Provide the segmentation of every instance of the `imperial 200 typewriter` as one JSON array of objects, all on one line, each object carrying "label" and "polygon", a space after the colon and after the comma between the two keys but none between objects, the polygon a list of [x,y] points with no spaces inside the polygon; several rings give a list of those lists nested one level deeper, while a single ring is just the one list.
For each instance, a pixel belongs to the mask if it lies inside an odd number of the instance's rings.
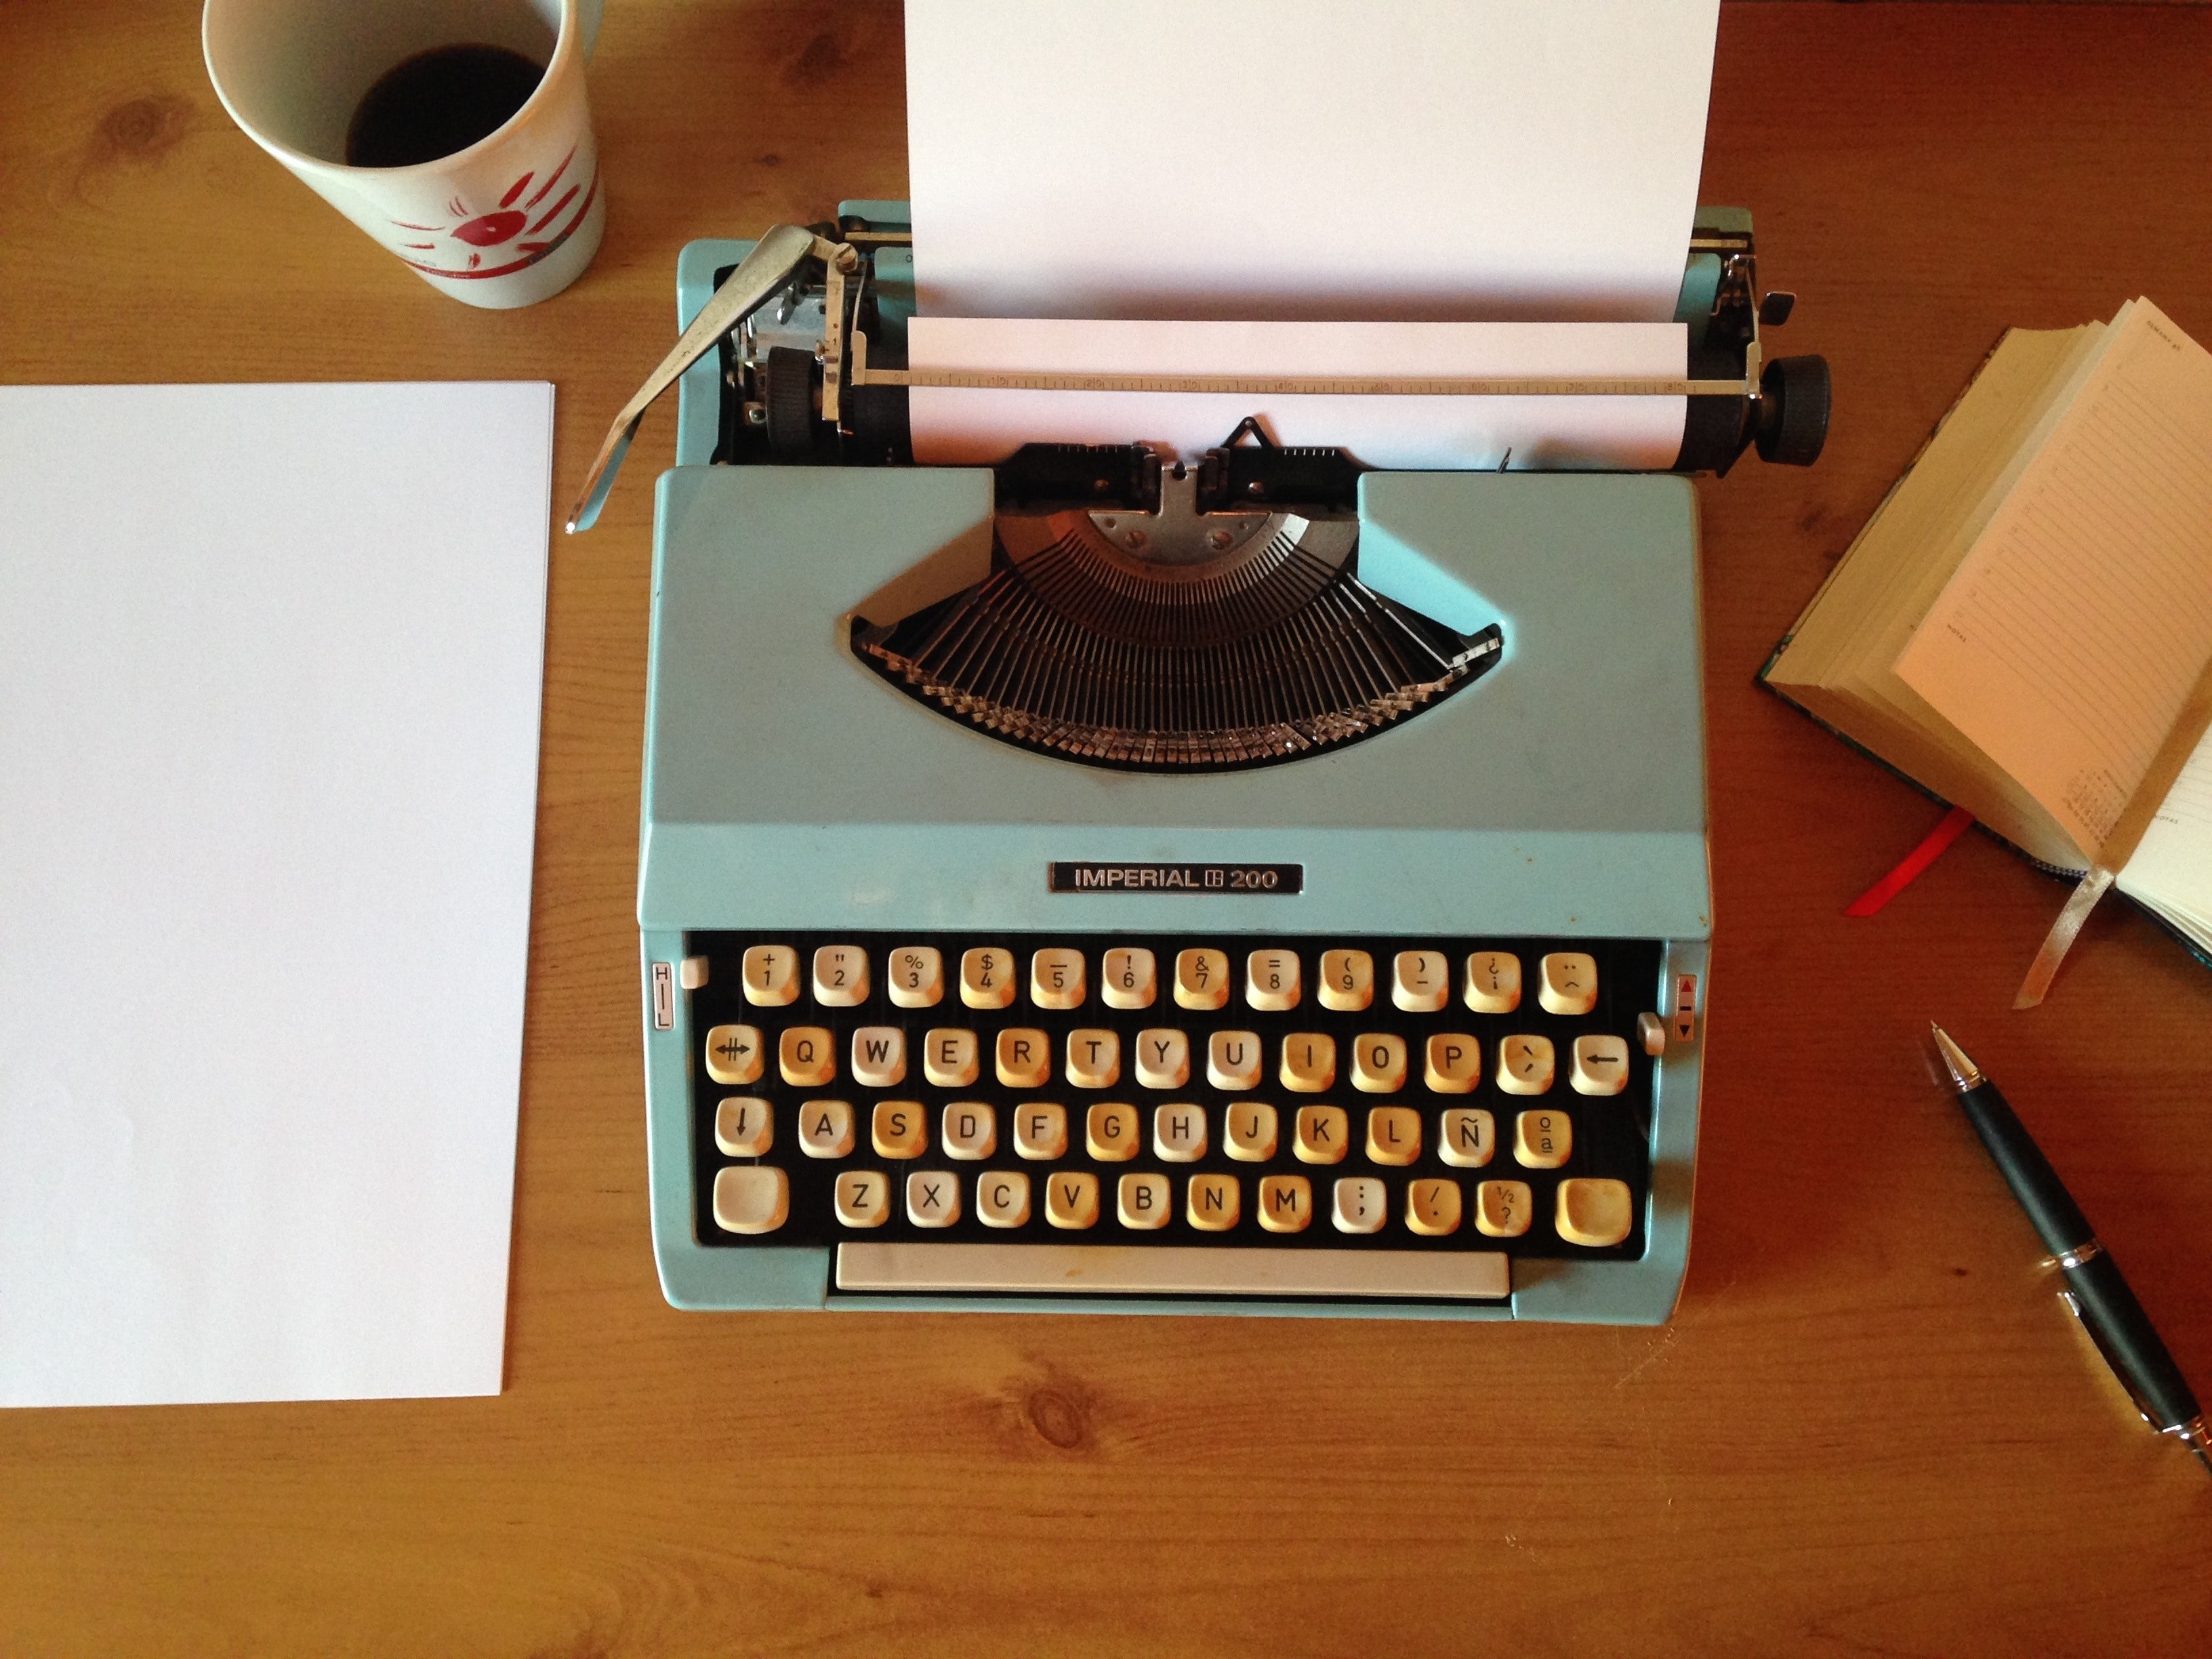
[{"label": "imperial 200 typewriter", "polygon": [[1818,359],[1764,360],[1759,335],[1790,303],[1756,291],[1747,215],[1700,214],[1680,286],[1689,378],[1643,389],[1687,397],[1674,472],[1374,471],[1340,450],[1275,446],[1251,422],[1190,465],[1145,445],[1028,444],[989,468],[912,465],[905,348],[914,289],[903,204],[847,202],[833,223],[687,247],[678,276],[684,342],[616,424],[580,519],[590,521],[646,402],[680,380],[678,455],[658,495],[640,895],[653,1234],[665,1294],[688,1308],[992,1307],[1660,1322],[1673,1309],[1687,1258],[1710,930],[1692,470],[1725,471],[1744,450],[1807,464],[1826,434],[1826,370]]}]

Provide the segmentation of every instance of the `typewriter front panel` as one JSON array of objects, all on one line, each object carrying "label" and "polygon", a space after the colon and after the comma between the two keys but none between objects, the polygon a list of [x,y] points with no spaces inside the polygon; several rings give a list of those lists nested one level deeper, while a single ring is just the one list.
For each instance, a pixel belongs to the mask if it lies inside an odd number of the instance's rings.
[{"label": "typewriter front panel", "polygon": [[[670,988],[647,1019],[656,1230],[665,1288],[686,1306],[811,1305],[867,1297],[834,1285],[840,1224],[794,1136],[803,1101],[843,1098],[854,1111],[855,1169],[898,1176],[901,1212],[886,1227],[921,1247],[991,1242],[961,1160],[963,1214],[950,1228],[922,1229],[904,1218],[904,1178],[921,1160],[876,1158],[869,1131],[881,1100],[917,1102],[936,1150],[955,1099],[993,1105],[1004,1149],[1024,1101],[1067,1109],[1067,1158],[975,1162],[1035,1176],[1048,1167],[1101,1174],[1102,1237],[1115,1237],[1120,1175],[1170,1173],[1179,1246],[1231,1249],[1187,1222],[1191,1175],[1238,1180],[1237,1243],[1283,1253],[1385,1249],[1334,1226],[1336,1170],[1309,1170],[1291,1151],[1246,1165],[1222,1148],[1223,1114],[1234,1099],[1273,1106],[1287,1148],[1302,1105],[1335,1106],[1358,1131],[1349,1167],[1382,1182],[1394,1246],[1508,1258],[1512,1297],[1021,1296],[1054,1305],[1659,1320],[1671,1307],[1685,1261],[1708,920],[1692,500],[1685,480],[1621,476],[1370,475],[1360,496],[1362,579],[1431,615],[1498,621],[1504,659],[1480,684],[1356,745],[1252,771],[1188,778],[1107,770],[1016,749],[902,697],[854,657],[851,618],[889,588],[906,603],[971,582],[990,558],[990,475],[946,471],[681,468],[662,483],[641,896],[648,988],[662,973]],[[971,1093],[854,1085],[853,1030],[896,1026],[909,1046],[957,1022],[939,1012],[776,1008],[750,1020],[727,1006],[747,947],[862,947],[879,975],[894,949],[1037,951],[1078,951],[1095,981],[1110,949],[1217,950],[1240,964],[1262,945],[1293,951],[1310,988],[1302,1011],[1243,1008],[1164,1017],[1020,1007],[974,1016],[979,1040],[1012,1024],[1052,1038],[1052,1089],[1000,1085],[988,1068]],[[1545,956],[1592,956],[1611,1001],[1589,1028],[1536,1012],[1531,1029],[1453,1003],[1371,1025],[1316,1002],[1322,951],[1358,950],[1387,969],[1401,951],[1435,951],[1459,977],[1478,951],[1509,951],[1533,976]],[[720,1170],[747,1161],[714,1146],[719,1102],[750,1093],[708,1077],[706,1041],[714,1026],[751,1025],[780,1043],[787,1018],[829,1035],[837,1087],[784,1083],[771,1055],[766,1091],[793,1176],[785,1221],[772,1234],[734,1235],[715,1223],[712,1188]],[[1268,1052],[1260,1088],[1177,1092],[1067,1081],[1066,1035],[1112,1029],[1128,1048],[1152,1028],[1249,1033]],[[1505,1038],[1552,1038],[1553,1092],[1583,1138],[1565,1172],[1515,1163],[1520,1104],[1496,1079]],[[1497,1146],[1488,1168],[1446,1165],[1436,1143],[1453,1101],[1424,1090],[1426,1039],[1455,1033],[1476,1039]],[[1351,1080],[1351,1047],[1364,1032],[1404,1038],[1424,1163],[1365,1167],[1367,1113],[1389,1101]],[[1139,885],[1054,890],[1053,866],[1297,869],[1298,890]],[[1619,1243],[1564,1247],[1555,1226],[1559,1186],[1581,1169],[1629,1188],[1634,1224]],[[1126,1170],[1089,1159],[1081,1119],[1101,1100],[1146,1112],[1147,1140]],[[1621,1095],[1583,1097],[1567,1082],[1575,1036],[1618,1037],[1630,1050]],[[1186,1170],[1151,1148],[1149,1114],[1160,1103],[1204,1106],[1210,1146]],[[1281,1042],[1301,1032],[1334,1039],[1343,1075],[1312,1096],[1282,1085]],[[1278,1173],[1308,1179],[1317,1226],[1276,1236],[1255,1221],[1261,1181]],[[1480,1187],[1518,1180],[1545,1231],[1493,1240],[1473,1224]],[[1413,1180],[1457,1185],[1460,1226],[1430,1238],[1404,1219]],[[1690,1035],[1644,1056],[1637,1015],[1666,1016],[1686,977]],[[992,1296],[913,1293],[899,1305],[1005,1305]],[[1029,1232],[1048,1241],[1043,1186],[1033,1181]],[[703,957],[706,984],[684,992],[677,964]]]}]

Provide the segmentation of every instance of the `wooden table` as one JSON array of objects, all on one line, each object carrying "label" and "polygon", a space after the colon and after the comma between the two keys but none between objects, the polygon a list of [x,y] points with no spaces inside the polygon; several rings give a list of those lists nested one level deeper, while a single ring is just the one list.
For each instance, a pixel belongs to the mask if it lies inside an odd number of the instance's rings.
[{"label": "wooden table", "polygon": [[[2191,8],[1759,5],[1723,16],[1703,199],[1755,210],[1764,278],[1802,297],[1778,349],[1827,354],[1838,386],[1829,452],[1810,472],[1758,466],[1702,484],[1717,935],[1693,1262],[1676,1321],[1661,1330],[1296,1321],[677,1314],[659,1297],[647,1237],[633,896],[653,472],[670,453],[672,416],[653,415],[599,532],[554,544],[542,788],[506,1392],[488,1401],[0,1413],[0,1653],[634,1654],[729,1653],[2200,1653],[2212,1642],[2212,1480],[2124,1413],[2036,1269],[2036,1242],[1915,1050],[1936,1015],[1997,1075],[2124,1262],[2185,1370],[2212,1391],[2212,976],[2134,911],[2107,904],[2040,1012],[2008,1013],[2009,996],[2064,890],[1975,836],[1875,920],[1844,921],[1841,907],[1932,825],[1939,809],[1753,687],[1753,672],[2004,325],[2072,325],[2143,292],[2212,341],[2212,13]],[[890,5],[617,3],[592,75],[612,206],[598,264],[567,295],[522,313],[476,313],[432,294],[256,150],[224,118],[201,69],[193,0],[17,0],[0,9],[0,376],[13,381],[549,377],[560,389],[556,501],[568,501],[607,419],[670,339],[678,247],[903,191],[901,21]]]}]

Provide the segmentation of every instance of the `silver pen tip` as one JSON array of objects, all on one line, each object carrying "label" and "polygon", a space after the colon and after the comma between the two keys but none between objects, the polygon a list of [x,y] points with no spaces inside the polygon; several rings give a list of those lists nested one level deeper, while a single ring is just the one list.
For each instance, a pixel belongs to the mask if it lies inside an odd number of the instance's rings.
[{"label": "silver pen tip", "polygon": [[1975,1064],[1942,1028],[1931,1020],[1930,1028],[1932,1036],[1956,1089],[1962,1094],[1979,1086],[1984,1080]]}]

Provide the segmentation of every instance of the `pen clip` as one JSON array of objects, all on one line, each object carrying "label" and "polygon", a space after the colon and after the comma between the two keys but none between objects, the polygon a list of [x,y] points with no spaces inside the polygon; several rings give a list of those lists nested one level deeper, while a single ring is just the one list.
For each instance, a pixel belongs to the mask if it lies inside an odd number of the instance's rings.
[{"label": "pen clip", "polygon": [[2063,1289],[2058,1291],[2059,1298],[2072,1314],[2142,1420],[2154,1428],[2160,1427],[2148,1412],[2147,1399],[2122,1365],[2094,1323],[2085,1318],[2079,1300],[2071,1290]]}]

